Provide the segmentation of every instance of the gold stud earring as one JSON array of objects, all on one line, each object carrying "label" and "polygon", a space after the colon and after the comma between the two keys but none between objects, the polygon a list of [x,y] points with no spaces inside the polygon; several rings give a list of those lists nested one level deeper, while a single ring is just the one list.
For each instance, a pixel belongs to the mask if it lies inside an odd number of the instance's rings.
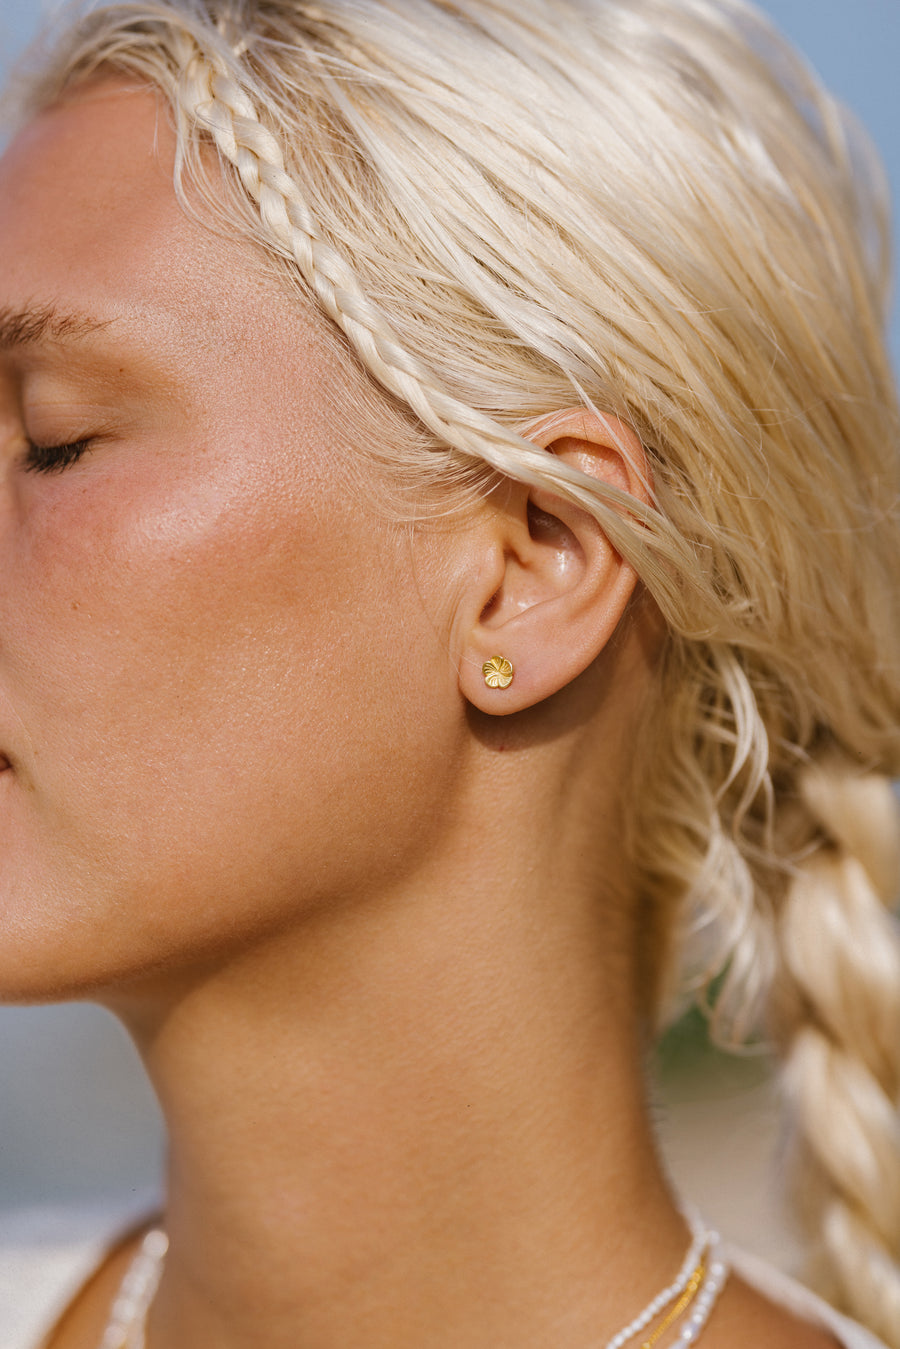
[{"label": "gold stud earring", "polygon": [[514,670],[512,664],[507,658],[500,656],[494,656],[482,665],[483,674],[486,685],[491,688],[506,689],[511,683],[514,676]]}]

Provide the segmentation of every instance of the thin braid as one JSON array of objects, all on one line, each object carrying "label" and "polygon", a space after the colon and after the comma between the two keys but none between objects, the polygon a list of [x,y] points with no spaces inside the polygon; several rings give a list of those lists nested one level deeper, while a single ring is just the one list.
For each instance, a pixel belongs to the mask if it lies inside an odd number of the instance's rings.
[{"label": "thin braid", "polygon": [[[428,428],[468,458],[486,462],[500,473],[546,486],[547,456],[522,438],[447,393],[397,339],[384,315],[364,294],[353,271],[339,253],[324,240],[294,181],[286,172],[283,153],[276,137],[262,125],[252,102],[234,79],[197,47],[185,66],[179,94],[182,111],[211,134],[220,152],[236,169],[246,190],[259,207],[261,218],[277,244],[294,262],[329,317],[342,329],[367,368],[386,389],[406,402]],[[557,471],[560,487],[584,496],[584,477],[560,464]],[[616,501],[635,515],[634,503],[616,493]]]},{"label": "thin braid", "polygon": [[814,1250],[814,1274],[840,1306],[869,1321],[890,1346],[900,1346],[900,1128],[897,1111],[900,1084],[900,937],[888,906],[897,898],[898,810],[886,777],[854,778],[845,770],[813,767],[800,782],[804,804],[827,841],[801,863],[785,897],[780,927],[784,980],[778,1033],[785,1050],[784,1086],[794,1122],[798,1204]]},{"label": "thin braid", "polygon": [[263,125],[251,99],[216,54],[208,54],[185,29],[176,34],[174,47],[182,72],[176,91],[179,109],[188,122],[208,131],[224,159],[234,166],[248,195],[257,203],[263,225],[281,254],[292,260],[327,315],[343,330],[366,369],[386,390],[403,401],[432,433],[466,458],[516,480],[544,489],[549,486],[600,518],[613,545],[639,570],[651,554],[666,568],[671,579],[658,587],[657,599],[679,608],[685,584],[700,584],[702,577],[697,552],[655,510],[615,487],[580,472],[442,388],[431,372],[402,345],[382,311],[366,296],[352,267],[324,238],[296,183],[286,171],[283,151],[276,137]]}]

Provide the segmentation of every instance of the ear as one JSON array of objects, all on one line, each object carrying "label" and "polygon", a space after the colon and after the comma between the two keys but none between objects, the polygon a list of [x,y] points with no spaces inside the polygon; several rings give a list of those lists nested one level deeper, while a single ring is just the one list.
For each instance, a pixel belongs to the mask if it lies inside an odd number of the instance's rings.
[{"label": "ear", "polygon": [[[521,711],[552,696],[580,674],[596,659],[616,629],[637,583],[636,574],[611,545],[596,519],[587,511],[551,493],[508,480],[469,542],[479,555],[468,558],[471,583],[465,587],[457,613],[456,634],[461,692],[479,710],[498,715]],[[583,472],[647,502],[650,493],[646,459],[638,436],[621,421],[575,408],[544,419],[527,433],[529,439]],[[482,667],[495,656],[511,663],[514,675],[506,687],[489,687]]]}]

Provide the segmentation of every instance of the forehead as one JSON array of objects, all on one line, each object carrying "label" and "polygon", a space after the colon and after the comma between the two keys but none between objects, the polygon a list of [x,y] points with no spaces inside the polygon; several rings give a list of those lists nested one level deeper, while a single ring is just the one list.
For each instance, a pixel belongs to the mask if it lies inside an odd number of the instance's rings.
[{"label": "forehead", "polygon": [[[176,142],[166,101],[156,90],[114,77],[80,89],[40,115],[18,135],[0,160],[0,373],[10,351],[25,350],[28,361],[96,361],[105,367],[121,364],[123,373],[166,381],[178,393],[239,420],[249,415],[242,393],[250,384],[288,419],[293,399],[313,400],[329,408],[353,402],[356,382],[329,335],[327,321],[274,275],[256,246],[236,236],[224,237],[182,208],[173,185]],[[16,347],[36,319],[38,345]]]},{"label": "forehead", "polygon": [[33,120],[14,140],[0,161],[0,310],[6,313],[51,307],[104,324],[152,314],[188,323],[195,335],[233,315],[247,314],[239,292],[258,288],[251,249],[246,245],[219,237],[188,216],[179,205],[173,187],[175,139],[164,99],[154,90],[115,78],[83,87]]}]

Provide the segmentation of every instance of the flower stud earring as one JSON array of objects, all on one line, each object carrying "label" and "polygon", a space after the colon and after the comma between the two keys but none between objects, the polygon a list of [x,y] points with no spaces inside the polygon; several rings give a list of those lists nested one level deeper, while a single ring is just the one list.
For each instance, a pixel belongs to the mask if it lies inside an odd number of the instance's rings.
[{"label": "flower stud earring", "polygon": [[506,689],[511,683],[514,676],[513,664],[506,658],[502,656],[494,656],[484,663],[482,668],[485,684],[491,689]]}]

